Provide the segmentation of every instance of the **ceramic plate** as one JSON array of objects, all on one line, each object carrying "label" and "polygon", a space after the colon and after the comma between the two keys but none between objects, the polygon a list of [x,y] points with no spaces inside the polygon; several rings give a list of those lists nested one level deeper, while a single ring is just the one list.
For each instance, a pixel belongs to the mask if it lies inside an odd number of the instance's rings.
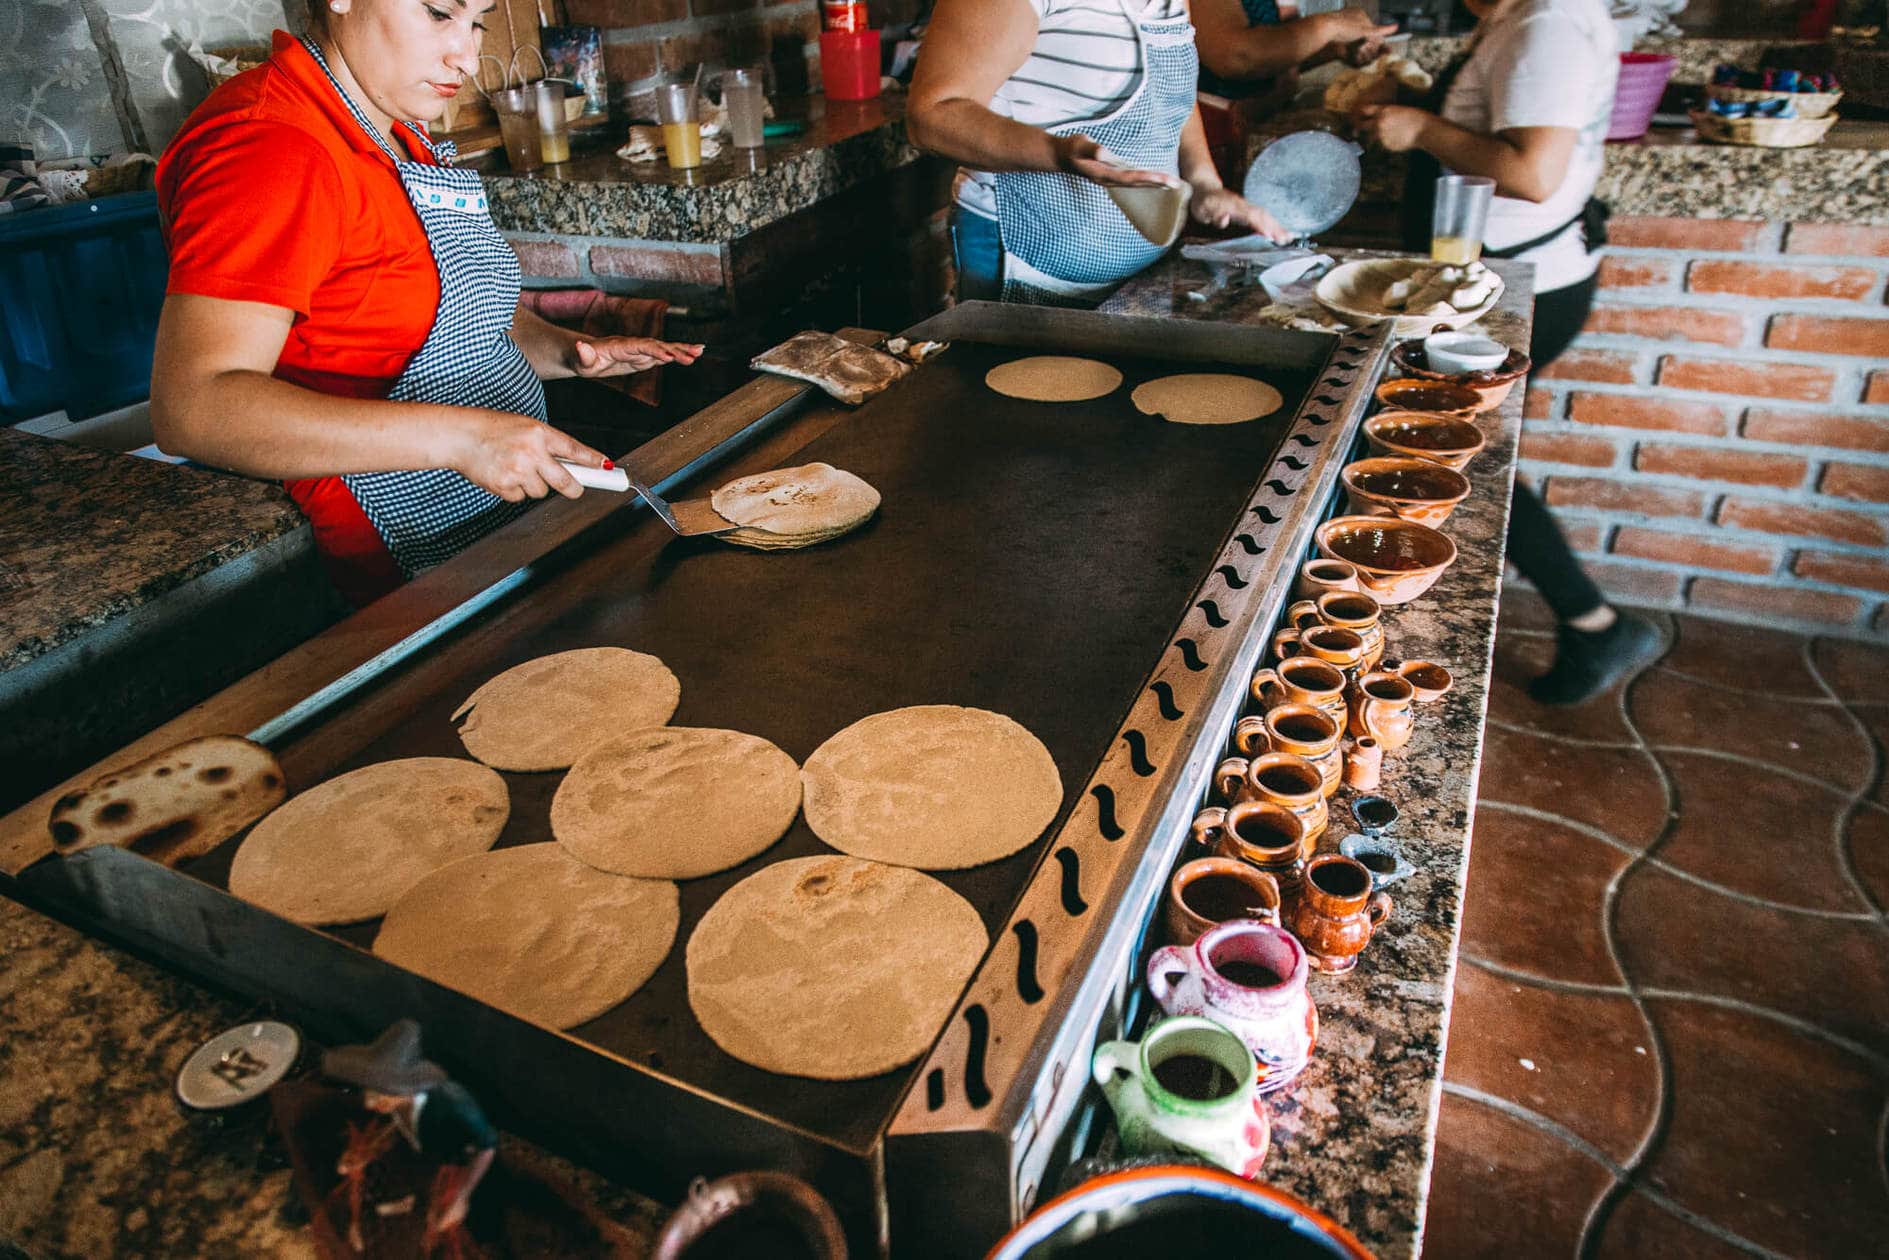
[{"label": "ceramic plate", "polygon": [[1487,301],[1474,308],[1449,314],[1409,315],[1385,308],[1382,296],[1393,282],[1408,278],[1418,270],[1436,265],[1426,259],[1379,259],[1350,262],[1334,269],[1317,284],[1316,297],[1325,308],[1352,324],[1367,325],[1394,319],[1393,335],[1402,338],[1428,334],[1440,325],[1454,329],[1466,326],[1482,318],[1501,299],[1506,285],[1497,276],[1497,287]]}]

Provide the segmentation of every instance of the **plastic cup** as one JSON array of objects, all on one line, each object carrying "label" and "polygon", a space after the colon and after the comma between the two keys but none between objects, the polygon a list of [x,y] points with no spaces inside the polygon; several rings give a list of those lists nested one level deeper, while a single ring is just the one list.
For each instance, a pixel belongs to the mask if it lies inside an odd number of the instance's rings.
[{"label": "plastic cup", "polygon": [[543,160],[550,165],[568,161],[570,156],[570,141],[568,117],[565,108],[565,94],[562,82],[546,79],[533,84],[536,108],[536,123]]},{"label": "plastic cup", "polygon": [[538,95],[534,87],[527,86],[496,91],[491,94],[491,100],[498,118],[502,140],[509,164],[515,171],[535,171],[544,165],[543,145],[540,139]]},{"label": "plastic cup", "polygon": [[1435,190],[1432,242],[1432,261],[1463,266],[1479,260],[1487,220],[1495,189],[1495,182],[1488,178],[1451,175],[1438,179]]},{"label": "plastic cup", "polygon": [[731,69],[724,73],[721,80],[724,105],[727,111],[730,138],[735,147],[746,149],[760,148],[764,142],[764,119],[765,99],[762,81],[758,73],[744,69]]},{"label": "plastic cup", "polygon": [[700,166],[702,160],[698,101],[693,83],[663,84],[655,90],[658,120],[661,125],[668,164],[673,169],[689,169]]}]

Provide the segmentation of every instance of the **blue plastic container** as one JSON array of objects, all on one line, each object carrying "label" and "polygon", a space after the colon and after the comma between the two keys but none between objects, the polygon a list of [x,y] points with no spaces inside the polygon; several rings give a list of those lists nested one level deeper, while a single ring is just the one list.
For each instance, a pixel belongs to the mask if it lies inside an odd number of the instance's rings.
[{"label": "blue plastic container", "polygon": [[62,409],[77,420],[148,398],[156,326],[163,299],[168,266],[153,192],[138,192],[67,205],[0,215],[0,423],[11,423]]}]

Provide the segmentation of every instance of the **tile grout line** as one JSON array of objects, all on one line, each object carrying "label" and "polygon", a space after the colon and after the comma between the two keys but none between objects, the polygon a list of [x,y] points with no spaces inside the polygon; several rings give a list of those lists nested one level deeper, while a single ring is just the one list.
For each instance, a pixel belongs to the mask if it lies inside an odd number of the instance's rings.
[{"label": "tile grout line", "polygon": [[1855,868],[1851,838],[1851,827],[1860,807],[1883,777],[1883,751],[1868,728],[1857,716],[1848,703],[1837,696],[1815,661],[1814,638],[1806,638],[1802,650],[1805,665],[1818,685],[1836,702],[1871,754],[1872,764],[1864,782],[1848,796],[1846,806],[1839,811],[1832,824],[1832,839],[1839,865],[1854,891],[1873,911],[1877,925],[1889,930],[1889,918],[1885,917],[1884,908]]}]

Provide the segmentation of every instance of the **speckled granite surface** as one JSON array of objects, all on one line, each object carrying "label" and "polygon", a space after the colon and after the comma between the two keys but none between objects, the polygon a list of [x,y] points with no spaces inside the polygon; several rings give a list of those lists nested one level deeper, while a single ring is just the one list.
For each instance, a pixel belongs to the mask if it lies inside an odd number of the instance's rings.
[{"label": "speckled granite surface", "polygon": [[[220,1129],[186,1121],[169,1094],[172,1074],[206,1036],[266,1012],[212,994],[0,896],[0,1121],[0,1245],[13,1244],[35,1260],[105,1260],[110,1257],[191,1257],[197,1260],[310,1257],[316,1254],[288,1178],[257,1128],[243,1125]],[[519,1141],[508,1140],[507,1150],[590,1192],[607,1215],[650,1241],[665,1212],[657,1205]]]},{"label": "speckled granite surface", "polygon": [[[1443,527],[1458,545],[1458,560],[1427,594],[1384,615],[1388,655],[1441,662],[1455,674],[1454,689],[1437,703],[1422,707],[1413,740],[1387,764],[1379,791],[1403,811],[1391,833],[1418,871],[1390,890],[1395,911],[1348,977],[1313,976],[1310,988],[1321,1019],[1317,1048],[1305,1075],[1273,1103],[1273,1143],[1265,1178],[1329,1211],[1359,1235],[1381,1260],[1398,1260],[1418,1253],[1432,1157],[1482,744],[1511,484],[1521,419],[1522,390],[1481,421],[1488,445],[1467,470],[1475,491]],[[1207,278],[1204,267],[1175,259],[1144,273],[1102,307],[1122,313],[1242,321],[1267,302],[1262,291],[1233,289],[1204,304],[1186,297]],[[1496,263],[1508,286],[1502,300],[1480,327],[1511,346],[1526,346],[1532,324],[1532,267]],[[1341,789],[1321,851],[1334,851],[1351,826],[1351,789]]]},{"label": "speckled granite surface", "polygon": [[888,94],[863,102],[829,102],[814,97],[806,132],[782,142],[769,142],[759,158],[728,145],[716,159],[690,171],[672,171],[664,161],[633,163],[619,158],[610,149],[581,155],[555,169],[528,175],[512,174],[498,156],[468,163],[483,173],[494,220],[503,229],[645,240],[711,244],[732,241],[882,173],[911,164],[922,156],[905,138],[903,94]]},{"label": "speckled granite surface", "polygon": [[273,484],[91,450],[0,427],[0,603],[0,673],[32,660],[280,536],[310,527],[285,493]]},{"label": "speckled granite surface", "polygon": [[[1703,83],[1708,81],[1714,67],[1721,62],[1755,65],[1766,48],[1799,43],[1794,40],[1743,38],[1683,38],[1644,38],[1635,45],[1634,51],[1670,55],[1675,58],[1674,81],[1682,83]],[[1412,37],[1406,54],[1432,72],[1440,70],[1462,46],[1464,37]]]}]

